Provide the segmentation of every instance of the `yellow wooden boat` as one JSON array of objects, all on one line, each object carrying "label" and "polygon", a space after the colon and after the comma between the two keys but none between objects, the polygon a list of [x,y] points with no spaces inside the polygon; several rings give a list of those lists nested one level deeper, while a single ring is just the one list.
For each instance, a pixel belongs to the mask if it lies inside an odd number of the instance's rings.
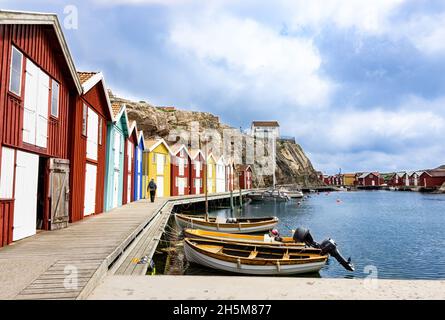
[{"label": "yellow wooden boat", "polygon": [[200,239],[185,238],[184,243],[184,251],[187,260],[210,268],[235,273],[257,275],[285,275],[318,272],[325,264],[329,255],[323,255],[319,253],[304,252],[307,248],[271,246],[265,245],[241,243],[233,243],[224,241]]},{"label": "yellow wooden boat", "polygon": [[219,240],[229,242],[252,243],[262,244],[267,245],[290,246],[297,246],[302,247],[306,246],[305,243],[300,242],[296,242],[292,237],[282,237],[280,242],[275,240],[267,234],[263,235],[258,235],[236,234],[204,230],[200,229],[195,229],[186,228],[184,231],[184,236],[190,238],[202,239],[215,240]]},{"label": "yellow wooden boat", "polygon": [[278,224],[278,217],[240,218],[231,218],[213,217],[181,214],[175,213],[175,220],[178,225],[183,228],[196,228],[211,231],[218,231],[230,233],[252,233],[268,231],[273,229]]}]

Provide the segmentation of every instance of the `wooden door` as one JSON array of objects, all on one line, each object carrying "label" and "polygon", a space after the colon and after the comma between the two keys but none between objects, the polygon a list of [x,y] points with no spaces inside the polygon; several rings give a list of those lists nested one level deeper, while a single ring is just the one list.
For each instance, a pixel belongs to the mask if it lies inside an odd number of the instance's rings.
[{"label": "wooden door", "polygon": [[50,215],[49,229],[54,230],[68,227],[69,215],[69,195],[70,191],[69,186],[69,160],[61,159],[50,159],[49,170],[49,181]]}]

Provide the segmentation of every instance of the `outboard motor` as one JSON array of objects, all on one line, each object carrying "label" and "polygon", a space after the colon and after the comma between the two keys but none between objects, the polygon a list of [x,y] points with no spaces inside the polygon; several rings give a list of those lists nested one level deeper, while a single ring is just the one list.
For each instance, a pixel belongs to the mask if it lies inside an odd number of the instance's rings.
[{"label": "outboard motor", "polygon": [[328,254],[336,259],[346,270],[353,271],[355,270],[350,258],[347,260],[342,256],[337,248],[337,245],[334,240],[330,238],[325,240],[320,244],[315,242],[309,230],[310,229],[302,228],[304,227],[300,227],[295,230],[293,237],[294,241],[299,242],[303,242],[308,246],[321,249],[321,253],[324,255]]},{"label": "outboard motor", "polygon": [[314,241],[312,236],[310,233],[309,229],[303,228],[304,227],[300,227],[296,229],[294,233],[293,238],[295,242],[300,242],[304,243],[310,247],[319,248],[319,244]]},{"label": "outboard motor", "polygon": [[337,245],[333,239],[329,238],[329,239],[324,240],[320,245],[321,252],[323,255],[328,254],[336,259],[345,269],[351,271],[355,271],[354,266],[351,262],[351,258],[349,257],[347,261],[343,256],[342,256],[337,248]]}]

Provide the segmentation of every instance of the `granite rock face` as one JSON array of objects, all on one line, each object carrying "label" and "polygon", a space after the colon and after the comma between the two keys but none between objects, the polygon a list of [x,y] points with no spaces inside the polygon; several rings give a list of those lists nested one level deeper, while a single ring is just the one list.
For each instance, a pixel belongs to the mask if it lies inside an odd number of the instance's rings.
[{"label": "granite rock face", "polygon": [[[157,107],[144,101],[136,102],[117,97],[110,92],[110,98],[112,102],[118,102],[125,103],[127,107],[127,112],[130,122],[136,121],[139,130],[143,130],[145,139],[156,137],[161,137],[167,140],[170,133],[176,130],[190,130],[190,125],[193,121],[199,123],[200,133],[204,129],[215,129],[222,137],[224,129],[235,129],[228,125],[221,123],[219,117],[207,112],[189,111],[166,107]],[[278,185],[290,185],[295,184],[301,187],[316,186],[323,184],[318,179],[317,174],[310,161],[300,146],[292,141],[282,140],[277,141],[276,177]],[[260,171],[259,164],[252,165],[254,173],[254,180],[253,182],[255,187],[267,187],[272,185],[272,175],[263,176],[255,173]],[[243,138],[242,155],[237,155],[244,159],[246,146]],[[245,133],[241,134],[244,138],[249,138]]]}]

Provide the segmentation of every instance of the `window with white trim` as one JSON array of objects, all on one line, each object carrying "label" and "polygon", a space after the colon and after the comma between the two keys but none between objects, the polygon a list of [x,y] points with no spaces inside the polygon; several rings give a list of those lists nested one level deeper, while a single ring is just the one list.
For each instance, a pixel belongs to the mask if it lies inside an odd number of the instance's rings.
[{"label": "window with white trim", "polygon": [[23,55],[18,49],[13,46],[12,49],[10,69],[10,78],[9,91],[19,96],[21,95],[22,72],[23,64]]},{"label": "window with white trim", "polygon": [[52,78],[51,95],[51,114],[52,116],[57,118],[59,115],[59,90],[60,90],[58,82],[53,79]]},{"label": "window with white trim", "polygon": [[103,133],[103,119],[101,118],[99,118],[99,129],[98,138],[99,142],[98,140],[99,145],[102,145]]},{"label": "window with white trim", "polygon": [[87,134],[87,122],[88,112],[88,108],[86,104],[83,104],[83,108],[82,125],[82,135],[86,136]]}]

